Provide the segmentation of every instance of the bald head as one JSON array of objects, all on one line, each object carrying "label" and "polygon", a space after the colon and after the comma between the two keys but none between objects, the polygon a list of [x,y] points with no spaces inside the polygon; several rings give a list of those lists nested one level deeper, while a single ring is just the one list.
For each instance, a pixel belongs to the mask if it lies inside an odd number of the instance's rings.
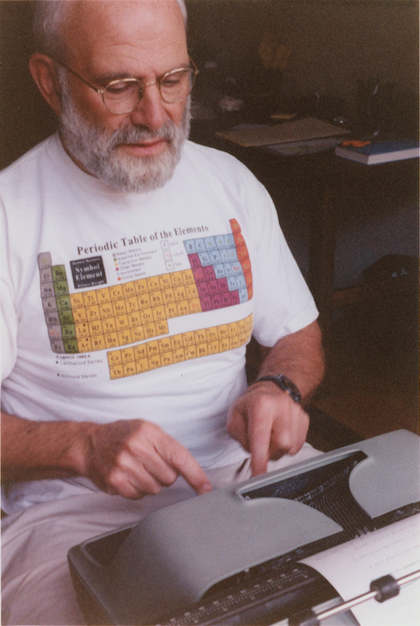
[{"label": "bald head", "polygon": [[[36,51],[57,59],[65,59],[68,53],[66,35],[66,27],[74,18],[76,14],[83,18],[85,11],[96,10],[99,16],[107,5],[130,4],[138,5],[138,19],[141,20],[142,14],[142,4],[159,1],[164,3],[168,0],[42,0],[36,0],[33,29]],[[169,0],[170,4],[176,4],[181,14],[185,31],[187,23],[187,13],[185,0]],[[78,22],[80,26],[84,22]]]}]

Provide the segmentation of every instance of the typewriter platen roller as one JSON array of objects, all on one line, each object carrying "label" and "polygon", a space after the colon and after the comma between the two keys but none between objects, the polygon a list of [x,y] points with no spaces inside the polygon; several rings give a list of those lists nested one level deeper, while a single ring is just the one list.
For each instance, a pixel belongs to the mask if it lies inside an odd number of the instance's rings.
[{"label": "typewriter platen roller", "polygon": [[313,604],[332,599],[335,592],[322,577],[301,564],[299,560],[419,512],[419,439],[415,434],[401,430],[348,446],[272,473],[189,500],[155,512],[135,525],[88,541],[69,550],[69,563],[77,595],[88,622],[92,624],[212,624],[267,624]]}]

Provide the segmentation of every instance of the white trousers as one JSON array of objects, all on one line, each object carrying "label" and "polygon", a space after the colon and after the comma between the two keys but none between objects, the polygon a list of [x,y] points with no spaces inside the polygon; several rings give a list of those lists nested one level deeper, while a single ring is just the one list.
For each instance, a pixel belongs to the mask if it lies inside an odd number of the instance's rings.
[{"label": "white trousers", "polygon": [[[71,547],[96,536],[136,522],[156,510],[195,496],[195,491],[180,477],[171,487],[163,489],[158,495],[145,497],[139,500],[129,500],[119,496],[113,496],[100,492],[77,496],[36,505],[7,517],[2,522],[2,625],[53,625],[53,626],[86,624],[74,594],[67,561],[67,552]],[[251,478],[250,464],[249,460],[244,464],[207,471],[213,487],[218,488]],[[301,451],[293,457],[287,455],[278,461],[269,462],[269,472],[320,454],[306,443]]]}]

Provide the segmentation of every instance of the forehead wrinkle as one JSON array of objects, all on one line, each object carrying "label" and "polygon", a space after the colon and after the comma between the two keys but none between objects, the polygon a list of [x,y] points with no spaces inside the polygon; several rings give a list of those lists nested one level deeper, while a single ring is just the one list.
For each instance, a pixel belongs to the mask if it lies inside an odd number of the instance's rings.
[{"label": "forehead wrinkle", "polygon": [[186,47],[170,42],[155,40],[155,45],[149,45],[149,43],[143,45],[117,44],[109,46],[107,51],[110,56],[110,62],[116,65],[127,62],[134,65],[139,64],[146,66],[151,70],[158,68],[164,73],[181,66],[189,63],[188,53]]},{"label": "forehead wrinkle", "polygon": [[[81,56],[92,57],[95,50],[104,53],[106,48],[121,50],[132,48],[135,55],[142,51],[153,54],[159,52],[164,54],[164,49],[173,46],[186,48],[186,35],[183,20],[180,9],[175,0],[159,0],[158,4],[153,0],[99,0],[91,2],[74,2],[65,30],[66,43],[70,56],[76,60]],[[128,53],[128,59],[132,54]]]}]

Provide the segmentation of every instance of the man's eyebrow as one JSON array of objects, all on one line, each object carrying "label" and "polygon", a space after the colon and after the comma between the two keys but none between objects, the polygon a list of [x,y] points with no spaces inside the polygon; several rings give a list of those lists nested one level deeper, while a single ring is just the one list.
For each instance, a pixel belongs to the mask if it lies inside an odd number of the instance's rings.
[{"label": "man's eyebrow", "polygon": [[106,74],[96,76],[91,80],[95,82],[95,83],[104,85],[105,86],[111,82],[115,80],[118,80],[126,78],[137,78],[131,74],[120,72],[122,73]]}]

